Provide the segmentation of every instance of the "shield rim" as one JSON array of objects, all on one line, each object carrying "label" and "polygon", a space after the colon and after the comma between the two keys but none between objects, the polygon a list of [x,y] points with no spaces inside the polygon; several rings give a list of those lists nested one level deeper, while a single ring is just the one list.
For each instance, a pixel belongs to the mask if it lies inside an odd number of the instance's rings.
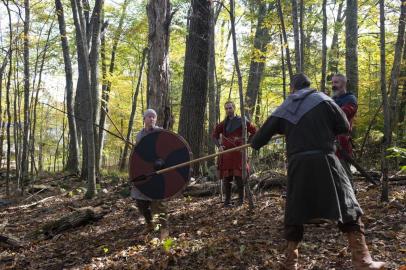
[{"label": "shield rim", "polygon": [[[170,130],[165,129],[161,128],[162,129],[155,130],[145,136],[138,142],[133,146],[128,160],[128,176],[130,179],[130,164],[132,156],[134,152],[134,150],[139,143],[141,143],[144,138],[154,133],[161,132],[166,132],[177,137],[183,142],[187,149],[189,154],[189,161],[193,160],[193,154],[189,145],[187,141],[180,135]],[[138,189],[139,192],[151,201],[167,201],[177,196],[184,191],[189,184],[192,176],[192,170],[191,165],[187,165],[189,166],[188,180],[184,186],[177,192],[171,196],[166,198],[160,199],[153,199],[148,196],[142,192]],[[131,186],[133,187],[136,185],[132,184]],[[161,174],[164,175],[165,173]],[[130,181],[132,181],[131,178]]]}]

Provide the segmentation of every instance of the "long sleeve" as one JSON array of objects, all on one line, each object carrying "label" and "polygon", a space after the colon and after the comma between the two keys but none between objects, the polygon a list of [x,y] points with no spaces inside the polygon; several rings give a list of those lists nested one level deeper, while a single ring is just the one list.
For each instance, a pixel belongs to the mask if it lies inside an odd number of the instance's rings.
[{"label": "long sleeve", "polygon": [[266,121],[256,133],[253,138],[251,143],[251,147],[257,150],[258,150],[263,146],[267,144],[272,137],[273,135],[282,133],[281,125],[280,121],[281,119],[277,117],[270,116]]},{"label": "long sleeve", "polygon": [[223,122],[222,122],[218,124],[217,124],[214,130],[213,129],[212,138],[214,143],[218,148],[220,145],[219,140],[221,132],[222,134],[223,132]]}]

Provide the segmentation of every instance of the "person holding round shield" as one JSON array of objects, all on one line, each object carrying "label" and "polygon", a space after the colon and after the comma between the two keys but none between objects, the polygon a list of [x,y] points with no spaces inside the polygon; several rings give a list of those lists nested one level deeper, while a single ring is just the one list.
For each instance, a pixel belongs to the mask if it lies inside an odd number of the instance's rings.
[{"label": "person holding round shield", "polygon": [[[163,232],[167,233],[167,220],[166,209],[165,205],[163,201],[157,200],[152,200],[137,189],[138,188],[133,184],[131,191],[131,197],[136,200],[137,207],[139,211],[145,219],[146,226],[145,231],[149,232],[153,231],[155,222],[160,230],[161,228],[161,234]],[[156,126],[157,117],[157,113],[152,109],[148,109],[143,113],[144,124],[144,128],[136,134],[136,142],[139,143],[143,137],[151,133],[162,129]]]}]

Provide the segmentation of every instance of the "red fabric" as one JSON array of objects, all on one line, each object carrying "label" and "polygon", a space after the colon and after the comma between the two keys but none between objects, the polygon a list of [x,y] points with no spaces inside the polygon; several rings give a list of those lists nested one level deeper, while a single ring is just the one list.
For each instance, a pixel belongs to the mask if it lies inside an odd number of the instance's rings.
[{"label": "red fabric", "polygon": [[[220,179],[230,176],[242,176],[242,151],[236,151],[219,156],[218,161],[218,168],[220,175]],[[243,144],[242,133],[242,126],[231,133],[225,134],[224,121],[215,126],[212,136],[215,139],[219,140],[220,144],[224,147],[224,150],[230,149]],[[256,127],[247,121],[247,131],[250,135],[250,137],[256,133]],[[249,170],[249,166],[247,162],[247,171]],[[220,135],[222,135],[221,141],[220,139]]]},{"label": "red fabric", "polygon": [[[352,103],[348,103],[341,106],[342,111],[343,110],[347,117],[347,119],[350,125],[350,131],[351,133],[354,118],[357,111],[357,105]],[[350,135],[337,135],[337,140],[341,146],[341,148],[345,151],[351,156],[353,151],[352,150],[352,146],[350,141],[351,139]],[[340,158],[342,158],[339,152],[338,150],[336,154]]]}]

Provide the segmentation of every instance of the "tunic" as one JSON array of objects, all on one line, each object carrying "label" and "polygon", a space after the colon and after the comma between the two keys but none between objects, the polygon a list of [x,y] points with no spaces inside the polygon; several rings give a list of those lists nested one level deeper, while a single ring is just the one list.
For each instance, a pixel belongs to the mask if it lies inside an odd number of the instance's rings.
[{"label": "tunic", "polygon": [[355,221],[362,215],[362,211],[356,199],[348,177],[335,154],[334,142],[335,136],[349,131],[349,124],[342,110],[327,96],[310,88],[293,92],[287,99],[266,121],[253,138],[251,147],[258,149],[267,143],[274,134],[282,134],[286,135],[286,144],[288,160],[288,176],[285,221],[285,225],[301,225],[317,218],[335,220],[344,223]]},{"label": "tunic", "polygon": [[[337,136],[337,140],[343,150],[346,151],[351,157],[352,153],[351,137],[349,134],[352,130],[353,120],[354,120],[358,105],[357,104],[357,100],[353,93],[349,92],[345,94],[337,97],[333,97],[333,99],[336,103],[344,112],[350,125],[349,133],[347,134],[342,134]],[[342,157],[338,150],[336,154],[339,158],[343,158]]]},{"label": "tunic", "polygon": [[[220,139],[220,135],[222,134],[221,143],[225,150],[239,146],[243,144],[242,127],[242,119],[240,116],[236,116],[230,120],[231,119],[227,119],[219,123],[215,128],[212,135],[213,139],[218,140]],[[219,156],[218,161],[218,168],[220,176],[220,179],[230,176],[242,176],[242,151],[236,151],[230,153],[224,154]],[[256,127],[247,120],[246,119],[247,131],[252,136],[256,131]],[[249,168],[247,163],[247,170]]]}]

